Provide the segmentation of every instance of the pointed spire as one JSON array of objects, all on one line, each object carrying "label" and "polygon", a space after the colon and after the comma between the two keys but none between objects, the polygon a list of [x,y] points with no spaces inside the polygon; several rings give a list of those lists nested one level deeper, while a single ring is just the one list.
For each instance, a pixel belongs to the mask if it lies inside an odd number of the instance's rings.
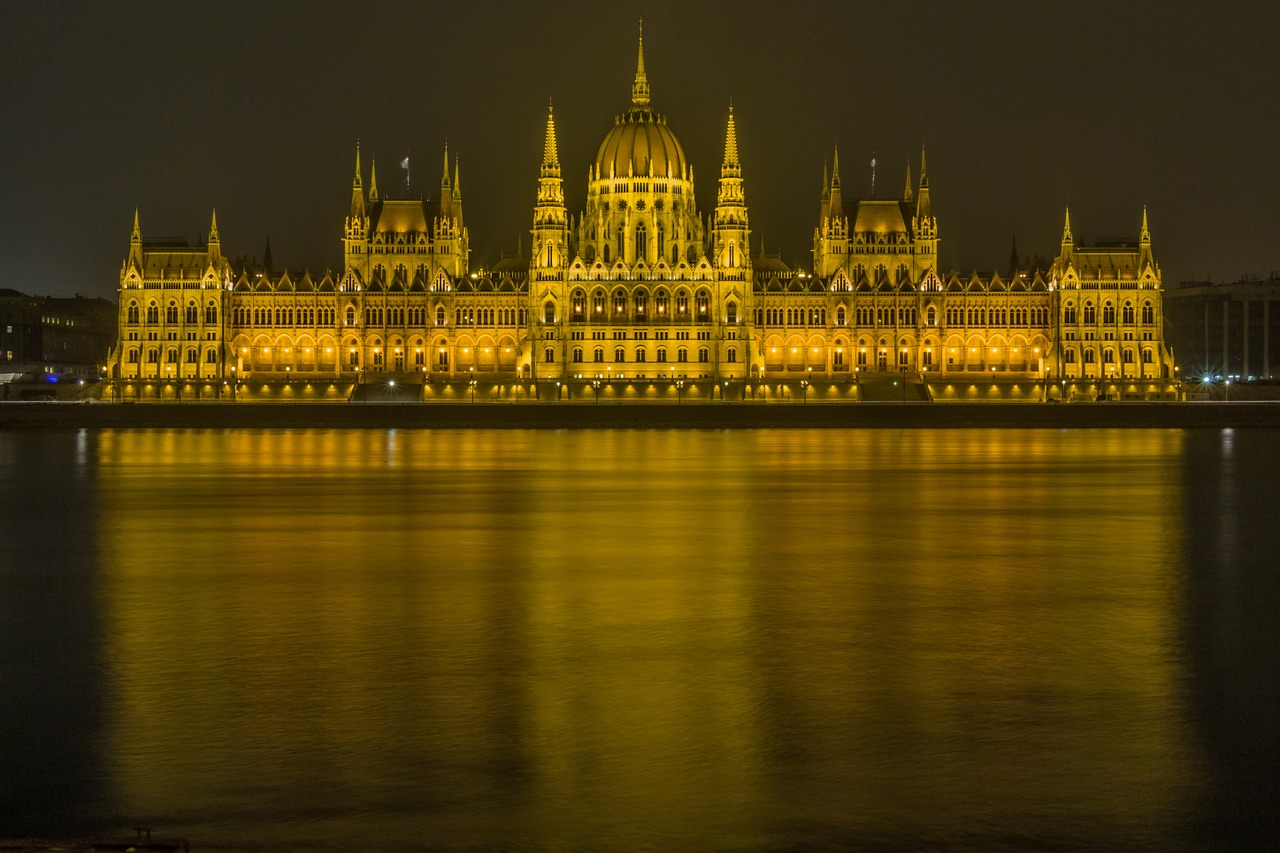
[{"label": "pointed spire", "polygon": [[914,193],[912,185],[912,178],[909,161],[908,162],[906,168],[906,173],[904,194],[903,198],[904,202],[911,202],[914,197]]},{"label": "pointed spire", "polygon": [[1063,244],[1069,244],[1074,242],[1073,240],[1070,223],[1069,208],[1067,208],[1065,213],[1064,228],[1062,239]]},{"label": "pointed spire", "polygon": [[560,168],[555,125],[554,121],[553,106],[549,100],[544,147],[543,171],[554,170],[558,173]]},{"label": "pointed spire", "polygon": [[838,152],[838,143],[834,145],[833,166],[831,184],[832,189],[839,189],[840,187]]},{"label": "pointed spire", "polygon": [[216,207],[212,212],[211,225],[208,240],[209,245],[220,243],[220,240],[217,226],[216,211]]},{"label": "pointed spire", "polygon": [[455,195],[460,195],[460,158],[455,157],[453,187]]},{"label": "pointed spire", "polygon": [[443,163],[442,182],[441,184],[444,189],[450,187],[449,166],[448,145],[446,140],[444,151]]},{"label": "pointed spire", "polygon": [[637,69],[632,89],[632,104],[636,107],[647,107],[650,101],[650,90],[645,71],[643,48],[643,21],[641,18],[639,26],[639,35]]},{"label": "pointed spire", "polygon": [[1151,237],[1148,226],[1147,210],[1144,205],[1142,220],[1142,224],[1140,234],[1140,244],[1149,244],[1151,241]]},{"label": "pointed spire", "polygon": [[139,213],[136,207],[131,234],[130,242],[134,244],[140,244],[141,242],[140,226],[139,221]]},{"label": "pointed spire", "polygon": [[824,169],[822,183],[822,197],[825,199],[829,197],[830,189],[829,163],[824,159]]},{"label": "pointed spire", "polygon": [[920,181],[920,188],[928,188],[928,180],[926,166],[926,151],[924,146],[922,144],[921,158]]},{"label": "pointed spire", "polygon": [[377,203],[379,199],[376,178],[376,158],[371,158],[371,172],[369,196],[369,203]]},{"label": "pointed spire", "polygon": [[722,174],[734,170],[740,169],[740,164],[738,152],[735,122],[731,100],[729,108],[726,136],[724,160]]},{"label": "pointed spire", "polygon": [[357,141],[355,157],[355,168],[353,182],[353,189],[359,189],[362,187],[361,162],[360,157],[360,149],[359,142]]}]

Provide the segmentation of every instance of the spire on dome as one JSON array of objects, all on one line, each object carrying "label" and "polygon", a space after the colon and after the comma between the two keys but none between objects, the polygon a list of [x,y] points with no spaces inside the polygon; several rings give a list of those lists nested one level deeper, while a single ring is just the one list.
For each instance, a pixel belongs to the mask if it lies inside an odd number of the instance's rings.
[{"label": "spire on dome", "polygon": [[639,26],[639,35],[637,69],[632,89],[632,102],[634,107],[647,107],[650,101],[650,90],[645,71],[643,49],[643,21],[641,18]]},{"label": "spire on dome", "polygon": [[1148,226],[1147,211],[1145,205],[1143,211],[1142,224],[1140,234],[1140,244],[1149,244],[1151,241],[1151,237]]}]

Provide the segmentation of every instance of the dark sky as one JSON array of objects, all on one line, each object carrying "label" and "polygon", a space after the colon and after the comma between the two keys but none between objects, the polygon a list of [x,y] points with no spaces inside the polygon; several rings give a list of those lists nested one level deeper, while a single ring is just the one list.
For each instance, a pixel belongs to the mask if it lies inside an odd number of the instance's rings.
[{"label": "dark sky", "polygon": [[37,293],[113,296],[135,206],[147,239],[197,239],[207,232],[210,208],[217,207],[224,252],[260,256],[269,236],[277,267],[337,268],[356,140],[379,161],[381,189],[397,187],[399,159],[411,156],[414,195],[437,196],[443,145],[459,155],[473,264],[484,265],[513,250],[530,227],[547,100],[554,99],[571,214],[583,207],[587,168],[614,116],[627,107],[635,60],[636,18],[645,17],[647,67],[655,108],[666,114],[695,169],[701,210],[713,207],[728,101],[733,98],[755,247],[761,238],[793,264],[808,265],[824,159],[838,140],[846,196],[870,193],[869,159],[878,156],[877,196],[900,193],[908,157],[915,173],[925,144],[946,269],[1003,268],[1014,236],[1023,255],[1054,253],[1068,205],[1077,239],[1136,238],[1144,204],[1167,282],[1209,276],[1221,280],[1279,269],[1280,4],[1273,2],[840,2],[577,2],[255,3],[19,3],[7,8],[0,49],[4,129],[0,137],[0,285]]}]

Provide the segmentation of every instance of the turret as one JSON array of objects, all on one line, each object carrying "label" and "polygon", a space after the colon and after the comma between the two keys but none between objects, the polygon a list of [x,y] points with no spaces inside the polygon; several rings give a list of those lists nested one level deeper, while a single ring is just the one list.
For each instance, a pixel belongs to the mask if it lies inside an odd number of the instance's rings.
[{"label": "turret", "polygon": [[207,242],[209,259],[210,263],[216,264],[221,261],[220,238],[217,225],[216,213],[216,209],[212,210],[211,224]]},{"label": "turret", "polygon": [[1144,205],[1142,220],[1139,238],[1139,268],[1144,269],[1148,266],[1154,267],[1155,264],[1151,248],[1151,236],[1148,226],[1147,211]]},{"label": "turret", "polygon": [[544,143],[544,152],[540,169],[539,181],[532,233],[533,268],[537,270],[547,271],[560,269],[567,265],[568,245],[568,221],[565,207],[553,109],[549,103]]},{"label": "turret", "polygon": [[359,144],[357,142],[355,168],[353,179],[351,204],[349,216],[349,226],[351,220],[363,220],[365,216],[365,201],[363,193]]},{"label": "turret", "polygon": [[641,18],[639,30],[637,69],[632,89],[632,104],[636,107],[647,107],[650,102],[650,90],[644,66],[643,41],[643,22]]},{"label": "turret", "polygon": [[719,185],[718,198],[713,221],[713,239],[712,256],[718,266],[733,270],[739,270],[749,266],[748,239],[748,221],[742,182],[742,176],[732,104],[730,104],[726,132],[724,157]]},{"label": "turret", "polygon": [[142,249],[142,241],[139,222],[139,214],[136,207],[130,239],[130,245],[129,262],[141,270],[143,262]]},{"label": "turret", "polygon": [[376,178],[376,158],[371,158],[371,172],[370,187],[368,199],[370,204],[376,204],[379,200]]}]

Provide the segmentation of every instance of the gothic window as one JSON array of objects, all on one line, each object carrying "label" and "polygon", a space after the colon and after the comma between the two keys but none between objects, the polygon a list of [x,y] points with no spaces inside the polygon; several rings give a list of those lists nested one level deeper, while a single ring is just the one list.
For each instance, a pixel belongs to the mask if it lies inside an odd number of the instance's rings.
[{"label": "gothic window", "polygon": [[1083,320],[1086,325],[1096,323],[1096,310],[1091,301],[1084,304],[1083,316]]},{"label": "gothic window", "polygon": [[647,231],[643,222],[639,222],[635,229],[635,244],[636,260],[638,261],[647,259]]},{"label": "gothic window", "polygon": [[1152,350],[1148,348],[1144,348],[1142,351],[1142,362],[1145,364],[1149,364],[1153,363],[1153,354]]},{"label": "gothic window", "polygon": [[345,313],[345,324],[349,326],[355,324],[355,312],[353,306],[347,306]]},{"label": "gothic window", "polygon": [[694,265],[696,263],[697,257],[696,249],[694,245],[690,244],[687,249],[686,256],[687,261],[690,266]]},{"label": "gothic window", "polygon": [[688,359],[688,352],[686,348],[682,347],[677,350],[677,362],[682,363],[687,363]]},{"label": "gothic window", "polygon": [[1065,352],[1064,359],[1065,363],[1070,364],[1076,363],[1076,352],[1070,349]]},{"label": "gothic window", "polygon": [[1083,360],[1085,364],[1091,364],[1095,363],[1095,353],[1092,347],[1084,350],[1083,356],[1084,356]]},{"label": "gothic window", "polygon": [[1072,325],[1077,322],[1077,312],[1075,306],[1072,304],[1068,304],[1064,307],[1063,314],[1063,324]]},{"label": "gothic window", "polygon": [[688,296],[686,292],[682,291],[675,297],[675,308],[676,314],[683,315],[687,315],[688,311]]},{"label": "gothic window", "polygon": [[699,349],[698,355],[698,359],[699,363],[709,363],[709,352],[708,348],[704,347]]},{"label": "gothic window", "polygon": [[152,364],[158,363],[159,356],[157,348],[152,348],[147,351],[147,363]]},{"label": "gothic window", "polygon": [[1103,362],[1107,364],[1115,363],[1115,351],[1111,348],[1105,348],[1103,351]]},{"label": "gothic window", "polygon": [[668,296],[665,290],[659,290],[655,297],[655,307],[657,314],[665,316],[669,307]]},{"label": "gothic window", "polygon": [[1142,307],[1142,322],[1145,324],[1150,324],[1154,322],[1154,312],[1152,303],[1149,301],[1145,301]]},{"label": "gothic window", "polygon": [[597,363],[604,363],[604,350],[600,347],[596,347],[593,352],[593,361]]},{"label": "gothic window", "polygon": [[846,310],[844,306],[840,306],[837,310],[836,315],[836,324],[842,326],[846,324]]},{"label": "gothic window", "polygon": [[646,351],[644,347],[637,347],[635,354],[635,361],[638,363],[642,363],[646,362]]},{"label": "gothic window", "polygon": [[189,364],[194,364],[198,363],[198,352],[196,348],[192,347],[187,349],[186,354],[186,362]]},{"label": "gothic window", "polygon": [[137,364],[139,361],[139,351],[135,348],[129,350],[127,359],[129,363],[133,364]]},{"label": "gothic window", "polygon": [[1114,324],[1116,319],[1116,314],[1114,305],[1108,301],[1103,305],[1103,322],[1106,324]]},{"label": "gothic window", "polygon": [[1127,301],[1124,303],[1122,316],[1124,324],[1132,324],[1135,320],[1135,312],[1132,302]]},{"label": "gothic window", "polygon": [[726,356],[727,362],[732,363],[737,363],[737,352],[736,348],[730,347],[727,351]]},{"label": "gothic window", "polygon": [[931,326],[936,325],[936,310],[934,306],[928,306],[926,313],[926,324]]},{"label": "gothic window", "polygon": [[178,308],[176,303],[171,301],[167,306],[165,314],[166,318],[166,323],[178,323]]},{"label": "gothic window", "polygon": [[554,348],[550,347],[544,348],[544,363],[552,363],[555,361],[554,354]]},{"label": "gothic window", "polygon": [[626,309],[626,296],[624,291],[620,289],[614,292],[613,299],[613,309],[615,314],[624,314]]},{"label": "gothic window", "polygon": [[657,226],[657,256],[660,260],[665,257],[665,230],[661,222]]},{"label": "gothic window", "polygon": [[736,266],[736,244],[732,242],[729,244],[728,255],[728,266],[732,267]]},{"label": "gothic window", "polygon": [[441,368],[447,368],[449,363],[449,356],[448,351],[444,346],[439,346],[438,351],[437,366]]},{"label": "gothic window", "polygon": [[218,319],[218,310],[216,304],[211,300],[207,305],[205,311],[205,324],[216,324]]},{"label": "gothic window", "polygon": [[127,323],[139,323],[139,308],[136,302],[131,302],[128,307],[127,314]]},{"label": "gothic window", "polygon": [[735,324],[738,322],[737,313],[737,305],[735,301],[731,301],[727,303],[726,310],[726,321],[730,324]]},{"label": "gothic window", "polygon": [[544,322],[549,324],[555,322],[555,307],[553,302],[549,301],[544,304]]},{"label": "gothic window", "polygon": [[1134,364],[1134,354],[1132,350],[1127,348],[1123,350],[1122,356],[1124,364]]},{"label": "gothic window", "polygon": [[165,360],[167,363],[174,364],[178,362],[178,352],[177,348],[170,348],[166,350]]},{"label": "gothic window", "polygon": [[709,310],[710,297],[708,292],[704,290],[700,290],[696,296],[695,305],[697,313],[699,319],[705,319]]},{"label": "gothic window", "polygon": [[217,350],[211,348],[206,351],[206,356],[205,360],[207,364],[216,364],[217,360]]},{"label": "gothic window", "polygon": [[647,307],[647,294],[641,292],[637,292],[634,297],[635,311],[637,315],[642,316],[646,313]]},{"label": "gothic window", "polygon": [[603,316],[605,308],[605,295],[603,290],[596,290],[593,295],[593,304],[592,306],[593,314],[599,317]]},{"label": "gothic window", "polygon": [[572,351],[572,361],[575,363],[583,363],[583,349],[580,347],[575,347]]},{"label": "gothic window", "polygon": [[619,347],[615,349],[615,362],[625,362],[625,351],[623,347]]},{"label": "gothic window", "polygon": [[616,253],[619,260],[625,259],[624,244],[624,229],[622,224],[620,223],[617,228],[616,237]]},{"label": "gothic window", "polygon": [[658,347],[656,351],[656,361],[664,364],[667,360],[667,351],[665,347]]}]

